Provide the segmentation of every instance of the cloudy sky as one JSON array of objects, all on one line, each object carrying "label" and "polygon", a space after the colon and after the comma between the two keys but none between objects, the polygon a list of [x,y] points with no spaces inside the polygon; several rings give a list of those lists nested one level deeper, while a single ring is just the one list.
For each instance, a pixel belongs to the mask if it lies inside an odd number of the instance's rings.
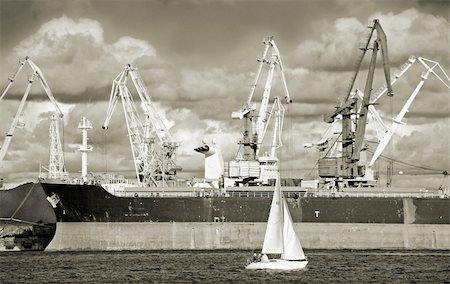
[{"label": "cloudy sky", "polygon": [[[90,170],[96,172],[108,170],[131,174],[133,167],[123,114],[118,106],[107,133],[100,129],[106,114],[112,80],[120,73],[125,64],[132,63],[138,67],[150,94],[179,144],[178,162],[184,170],[181,177],[202,176],[203,156],[193,151],[204,138],[215,138],[227,161],[235,155],[242,124],[231,119],[231,112],[239,109],[244,104],[255,74],[258,59],[263,50],[262,40],[267,36],[273,36],[280,50],[293,103],[288,106],[283,133],[284,146],[281,155],[284,176],[315,178],[317,174],[315,167],[318,156],[316,149],[304,149],[302,144],[319,140],[328,126],[322,119],[324,114],[331,112],[344,92],[354,64],[358,46],[362,40],[368,21],[378,17],[387,35],[392,75],[412,54],[438,61],[447,71],[450,67],[449,44],[449,1],[363,1],[359,0],[337,1],[326,0],[318,1],[153,1],[133,0],[112,1],[0,0],[0,76],[5,83],[18,66],[18,59],[28,55],[42,70],[65,116],[62,128],[67,169],[75,176],[80,173],[80,155],[76,150],[81,138],[77,125],[82,116],[86,116],[95,126],[89,134],[94,151],[89,158]],[[450,93],[440,81],[430,76],[404,119],[407,123],[393,140],[385,154],[399,160],[441,170],[449,170],[449,137]],[[45,98],[42,87],[35,82],[22,119],[27,127],[16,130],[1,171],[8,180],[34,179],[41,163],[48,164],[48,119],[53,107]],[[399,111],[419,81],[423,68],[418,63],[394,86],[395,98],[381,100],[377,107],[388,125]],[[6,133],[26,86],[26,77],[31,74],[29,68],[24,70],[0,105],[0,133]],[[427,176],[399,177],[398,185],[419,184],[423,186],[440,186],[442,176]],[[284,95],[276,73],[272,91],[273,96]],[[382,69],[376,68],[374,91],[383,84]],[[264,72],[254,98],[260,102],[266,74]],[[364,89],[365,73],[363,69],[354,87]],[[380,164],[380,173],[385,171]]]}]

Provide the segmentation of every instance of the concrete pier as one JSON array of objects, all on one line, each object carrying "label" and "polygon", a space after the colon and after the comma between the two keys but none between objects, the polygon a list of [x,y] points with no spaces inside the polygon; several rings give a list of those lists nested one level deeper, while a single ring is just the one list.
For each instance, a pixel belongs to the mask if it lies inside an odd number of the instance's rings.
[{"label": "concrete pier", "polygon": [[[145,222],[134,223],[130,222],[111,222],[107,223],[97,222],[58,222],[55,237],[46,249],[51,251],[80,250],[203,250],[226,249],[260,249],[262,245],[266,227],[266,223],[212,222]],[[398,224],[326,223],[295,223],[295,229],[304,248],[309,249],[417,249],[450,250],[450,224]]]}]

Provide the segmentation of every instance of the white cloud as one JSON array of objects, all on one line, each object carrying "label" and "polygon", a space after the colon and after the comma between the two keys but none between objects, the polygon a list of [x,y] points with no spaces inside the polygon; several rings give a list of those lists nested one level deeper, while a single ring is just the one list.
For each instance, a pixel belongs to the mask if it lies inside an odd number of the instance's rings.
[{"label": "white cloud", "polygon": [[122,37],[114,44],[105,46],[105,50],[109,53],[113,55],[117,62],[132,62],[140,58],[147,56],[153,57],[156,56],[156,50],[147,42],[143,40],[136,39],[131,37],[126,36]]},{"label": "white cloud", "polygon": [[[414,54],[418,56],[428,56],[437,60],[448,60],[448,21],[444,18],[420,12],[412,8],[397,14],[390,13],[386,14],[378,13],[372,15],[370,19],[378,18],[387,36],[389,53],[391,62],[402,62],[407,59],[409,55]],[[317,69],[324,69],[347,70],[351,69],[355,60],[354,56],[360,43],[364,40],[363,35],[366,29],[366,23],[361,22],[355,18],[341,18],[327,25],[322,24],[319,26],[327,28],[323,32],[320,40],[311,40],[300,43],[297,48],[296,53],[297,60],[301,65]]]},{"label": "white cloud", "polygon": [[73,19],[66,16],[62,16],[45,23],[32,35],[20,42],[9,57],[12,61],[19,57],[29,56],[36,64],[40,66],[54,93],[78,95],[90,89],[94,89],[112,85],[111,81],[120,71],[124,65],[148,58],[156,58],[156,52],[153,46],[146,41],[125,36],[112,43],[106,42],[103,35],[104,31],[100,23],[91,19]]}]

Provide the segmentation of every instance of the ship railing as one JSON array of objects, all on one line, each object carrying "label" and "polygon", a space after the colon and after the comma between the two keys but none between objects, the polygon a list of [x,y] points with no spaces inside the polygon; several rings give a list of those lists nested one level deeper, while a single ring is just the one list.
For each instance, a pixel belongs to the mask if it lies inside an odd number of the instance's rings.
[{"label": "ship railing", "polygon": [[442,191],[442,193],[436,192],[412,192],[408,193],[398,192],[342,192],[323,192],[317,191],[319,192],[308,192],[305,196],[312,197],[329,197],[327,198],[351,197],[362,198],[360,197],[371,198],[449,198],[450,196]]},{"label": "ship railing", "polygon": [[166,197],[164,198],[173,197],[173,198],[180,197],[202,197],[200,196],[199,196],[198,192],[149,192],[143,191],[137,192],[117,191],[116,191],[112,194],[119,197],[137,197],[141,198],[156,197]]},{"label": "ship railing", "polygon": [[[227,197],[249,198],[272,198],[273,196],[273,192],[271,191],[227,191],[226,194]],[[297,198],[300,196],[304,196],[306,192],[283,192],[283,195],[288,198]]]}]

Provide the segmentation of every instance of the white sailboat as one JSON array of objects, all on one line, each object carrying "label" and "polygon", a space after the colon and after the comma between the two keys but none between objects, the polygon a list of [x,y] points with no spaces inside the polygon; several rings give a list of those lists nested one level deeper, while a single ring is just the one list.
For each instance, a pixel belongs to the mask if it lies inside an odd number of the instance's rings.
[{"label": "white sailboat", "polygon": [[[253,261],[245,267],[246,269],[257,270],[297,270],[304,269],[308,263],[299,240],[293,228],[293,222],[285,199],[281,192],[280,177],[278,174],[268,220],[262,251],[263,257],[259,260]],[[281,258],[269,259],[266,254],[281,254]]]}]

